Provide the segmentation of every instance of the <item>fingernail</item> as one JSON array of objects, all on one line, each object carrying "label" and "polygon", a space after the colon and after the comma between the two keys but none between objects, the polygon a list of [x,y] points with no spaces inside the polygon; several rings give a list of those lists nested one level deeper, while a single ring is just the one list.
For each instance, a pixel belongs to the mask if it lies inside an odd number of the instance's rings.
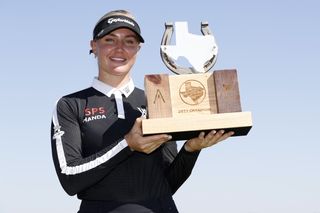
[{"label": "fingernail", "polygon": [[223,134],[224,134],[224,130],[220,130],[220,133]]},{"label": "fingernail", "polygon": [[173,138],[171,137],[173,136],[169,135],[167,136],[168,140],[171,140]]}]

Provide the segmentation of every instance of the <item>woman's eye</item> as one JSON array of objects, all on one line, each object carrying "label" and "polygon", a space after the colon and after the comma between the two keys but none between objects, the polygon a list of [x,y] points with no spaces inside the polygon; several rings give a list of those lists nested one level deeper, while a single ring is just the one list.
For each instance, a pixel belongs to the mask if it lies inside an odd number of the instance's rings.
[{"label": "woman's eye", "polygon": [[114,39],[110,38],[106,38],[105,41],[107,44],[114,44],[115,43]]},{"label": "woman's eye", "polygon": [[126,39],[125,42],[126,45],[129,46],[135,46],[139,43],[134,39]]}]

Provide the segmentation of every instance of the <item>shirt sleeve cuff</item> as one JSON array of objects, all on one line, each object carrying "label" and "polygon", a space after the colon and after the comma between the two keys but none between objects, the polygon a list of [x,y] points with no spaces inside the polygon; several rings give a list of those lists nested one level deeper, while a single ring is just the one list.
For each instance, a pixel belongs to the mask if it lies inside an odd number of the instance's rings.
[{"label": "shirt sleeve cuff", "polygon": [[126,140],[124,139],[123,139],[119,142],[120,146],[124,147],[122,148],[126,148],[126,147],[131,151],[133,152],[135,150],[130,147],[129,146]]}]

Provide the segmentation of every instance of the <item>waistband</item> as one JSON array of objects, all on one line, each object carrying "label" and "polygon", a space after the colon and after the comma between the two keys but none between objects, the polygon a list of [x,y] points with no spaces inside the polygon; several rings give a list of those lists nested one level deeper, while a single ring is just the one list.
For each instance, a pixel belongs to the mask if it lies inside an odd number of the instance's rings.
[{"label": "waistband", "polygon": [[82,200],[78,213],[103,213],[107,212],[112,213],[129,213],[127,212],[134,213],[178,213],[175,203],[171,196],[160,198],[159,199],[142,201],[134,202],[130,202],[108,201],[94,201]]}]

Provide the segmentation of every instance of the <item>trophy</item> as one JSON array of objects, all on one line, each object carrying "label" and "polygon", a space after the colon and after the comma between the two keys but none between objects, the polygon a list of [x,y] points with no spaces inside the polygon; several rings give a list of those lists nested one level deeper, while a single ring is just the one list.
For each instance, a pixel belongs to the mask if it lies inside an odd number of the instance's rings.
[{"label": "trophy", "polygon": [[[218,48],[213,35],[210,30],[207,22],[201,22],[201,29],[202,35],[196,35],[188,32],[188,26],[187,22],[175,22],[175,36],[176,44],[171,46],[171,40],[174,29],[173,23],[165,23],[165,31],[162,38],[160,51],[162,60],[167,67],[177,75],[159,74],[146,75],[144,81],[147,100],[148,118],[142,121],[142,127],[143,135],[149,135],[165,133],[172,135],[173,140],[186,140],[198,136],[201,131],[208,132],[214,129],[216,130],[235,131],[234,136],[238,136],[247,135],[252,126],[252,117],[251,112],[242,112],[241,107],[237,73],[236,69],[217,70],[212,73],[208,72],[214,65],[217,59]],[[187,67],[179,66],[176,62],[179,57],[185,57],[189,62],[192,67]]]}]

